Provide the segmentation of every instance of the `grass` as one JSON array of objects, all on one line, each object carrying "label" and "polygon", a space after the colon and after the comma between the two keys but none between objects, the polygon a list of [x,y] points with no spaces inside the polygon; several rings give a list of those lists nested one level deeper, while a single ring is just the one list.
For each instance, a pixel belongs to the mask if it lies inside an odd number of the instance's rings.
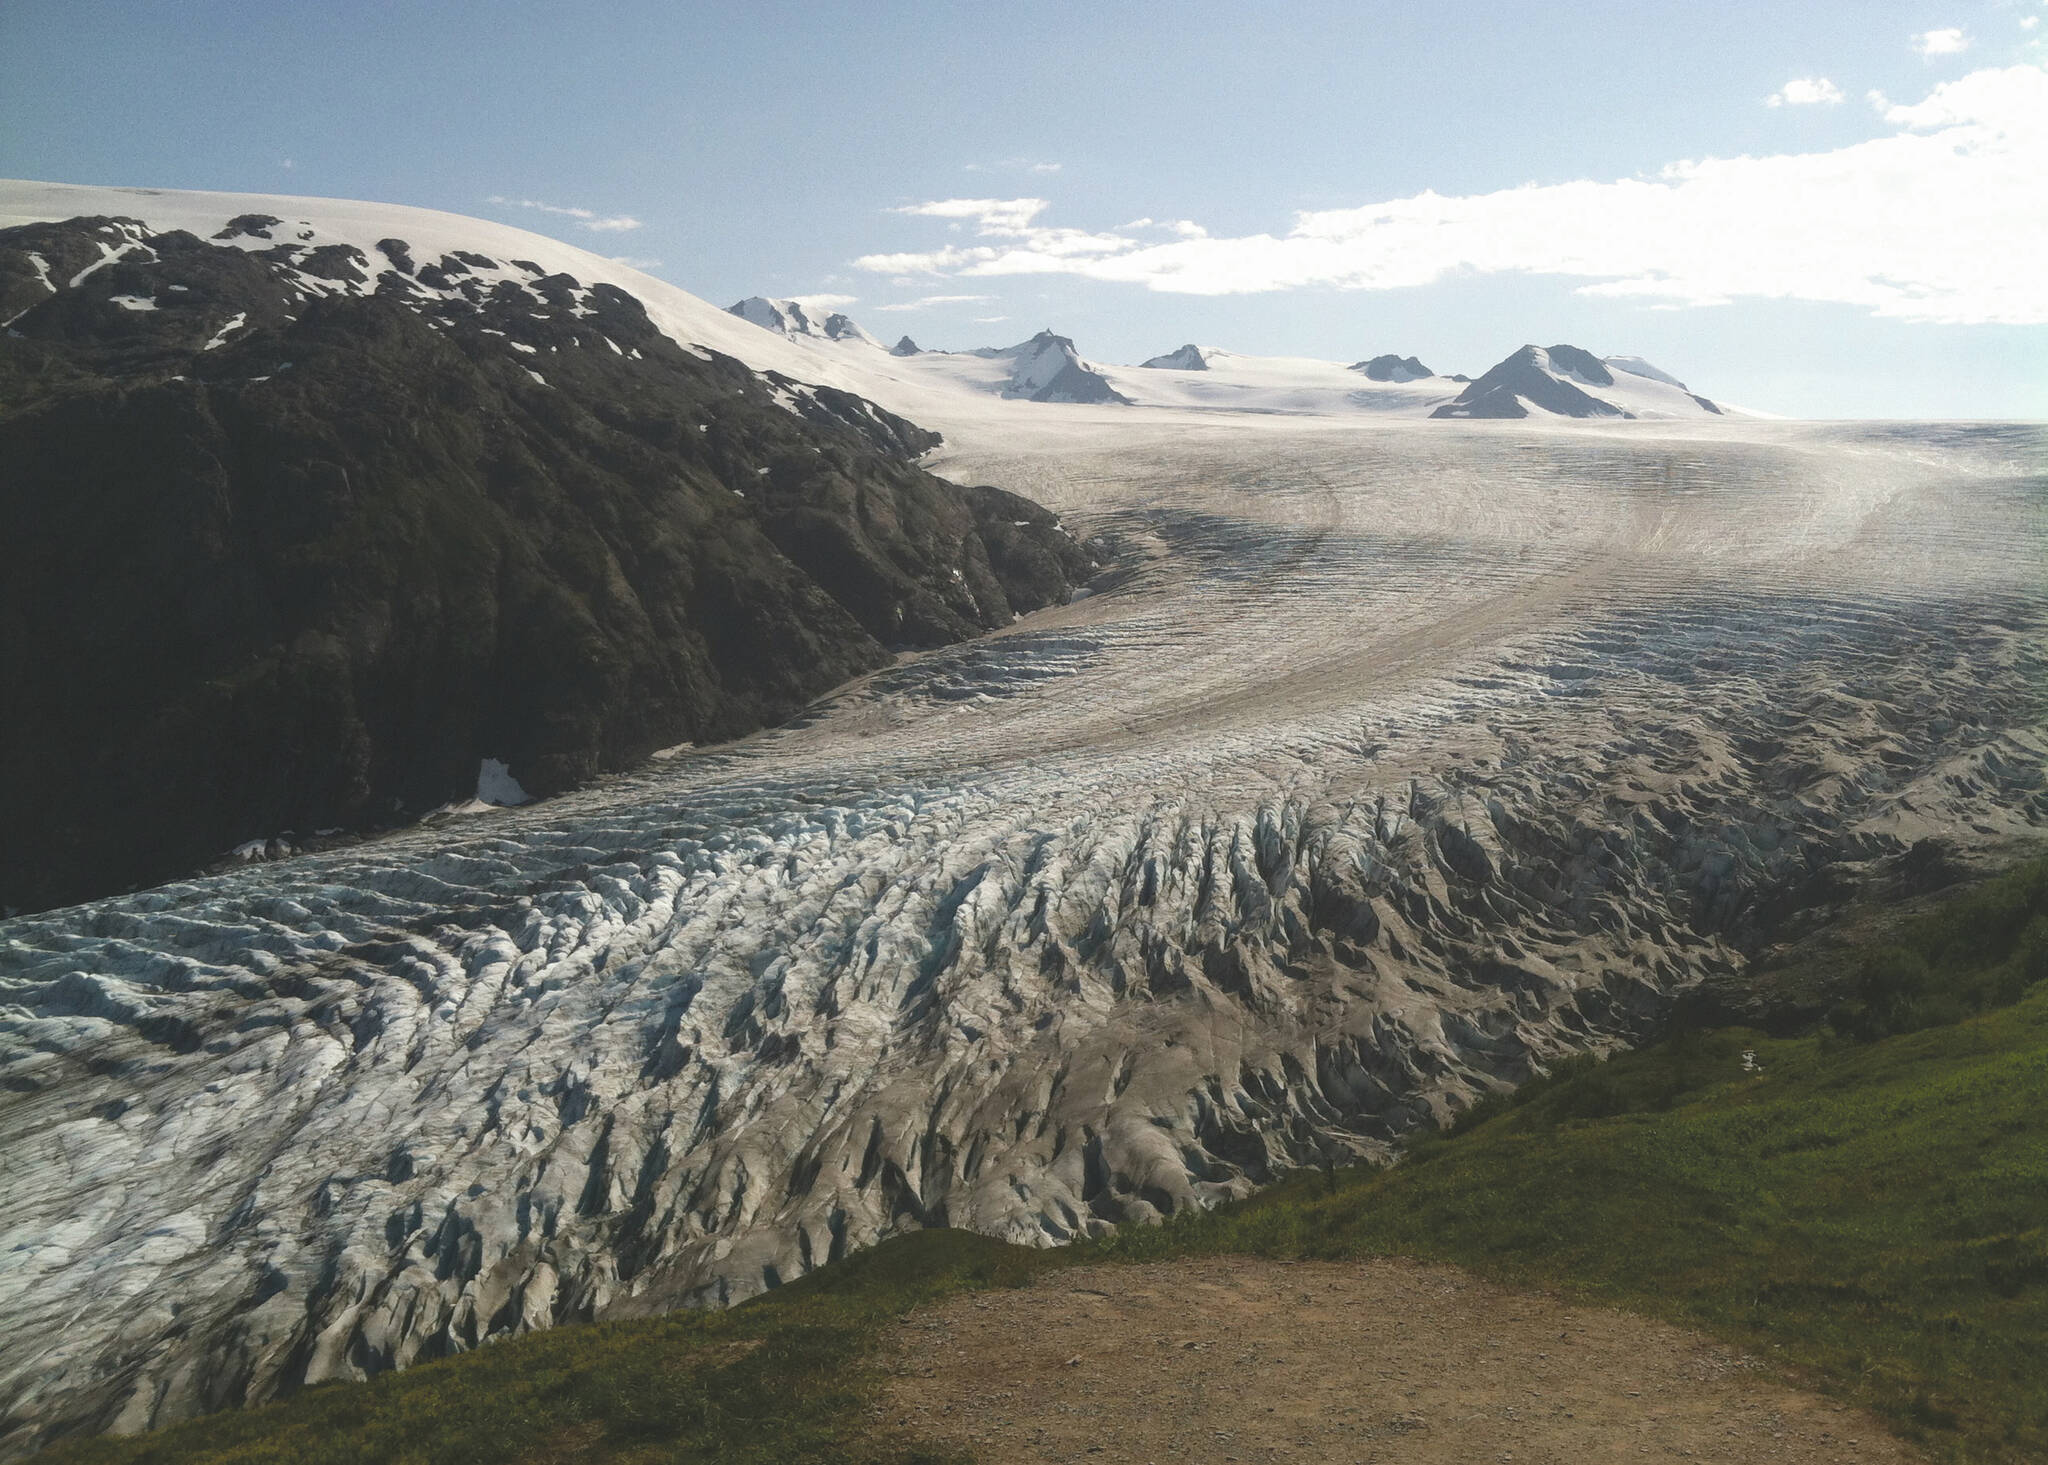
[{"label": "grass", "polygon": [[1975,1462],[2048,1458],[2048,986],[2042,985],[2048,867],[2027,865],[1898,930],[1859,954],[1848,997],[1814,1036],[1778,1039],[1739,1029],[1690,1033],[1603,1064],[1580,1059],[1417,1144],[1396,1168],[1295,1176],[1244,1202],[1054,1253],[1027,1251],[951,1230],[905,1235],[731,1312],[556,1329],[361,1384],[320,1386],[280,1405],[210,1417],[139,1439],[82,1441],[54,1454],[71,1465],[225,1462],[784,1461],[914,1462],[948,1458],[878,1425],[870,1350],[879,1330],[909,1309],[964,1289],[1022,1285],[1063,1264],[1246,1253],[1278,1257],[1421,1256],[1698,1326],[1879,1413],[1938,1458]]},{"label": "grass", "polygon": [[864,1356],[877,1331],[907,1311],[961,1290],[1022,1285],[1060,1258],[954,1229],[898,1237],[737,1309],[548,1330],[357,1384],[320,1385],[279,1404],[209,1416],[145,1436],[81,1440],[37,1458],[77,1465],[369,1465],[369,1461],[406,1465],[564,1465],[587,1462],[760,1465],[812,1462],[854,1465],[950,1465],[958,1456],[922,1446],[870,1417],[879,1380]]},{"label": "grass", "polygon": [[2048,1459],[2048,989],[2039,985],[2048,860],[1995,880],[1861,953],[1853,982],[1860,996],[1815,1036],[1782,1040],[1739,1029],[1691,1033],[1603,1064],[1585,1058],[1465,1116],[1449,1135],[1424,1139],[1392,1171],[1297,1177],[1243,1203],[1148,1230],[1129,1228],[1095,1249],[1102,1256],[1149,1260],[1224,1252],[1331,1258],[1397,1253],[1431,1258],[1696,1325],[1803,1373],[1810,1382],[1873,1408],[1939,1457],[1968,1460]]}]

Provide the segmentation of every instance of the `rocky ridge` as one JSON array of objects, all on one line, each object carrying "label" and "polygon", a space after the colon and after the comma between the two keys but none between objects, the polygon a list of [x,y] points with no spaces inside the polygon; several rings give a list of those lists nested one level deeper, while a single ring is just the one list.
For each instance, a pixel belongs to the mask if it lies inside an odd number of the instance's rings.
[{"label": "rocky ridge", "polygon": [[1351,368],[1373,381],[1403,383],[1426,379],[1435,374],[1414,356],[1402,357],[1389,353],[1356,363]]},{"label": "rocky ridge", "polygon": [[1193,344],[1187,344],[1170,353],[1150,358],[1140,363],[1143,368],[1199,371],[1209,370],[1208,358],[1201,348]]}]

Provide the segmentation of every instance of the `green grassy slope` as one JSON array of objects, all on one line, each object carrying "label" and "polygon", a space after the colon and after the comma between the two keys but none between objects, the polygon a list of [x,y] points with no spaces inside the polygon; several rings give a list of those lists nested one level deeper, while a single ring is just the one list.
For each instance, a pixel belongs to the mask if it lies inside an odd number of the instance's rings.
[{"label": "green grassy slope", "polygon": [[198,1420],[143,1439],[82,1441],[53,1456],[70,1462],[905,1461],[944,1459],[875,1425],[867,1347],[877,1330],[911,1307],[964,1288],[1027,1284],[1036,1273],[1066,1264],[1235,1252],[1333,1259],[1395,1252],[1433,1258],[1698,1325],[1880,1412],[1942,1459],[1996,1461],[2048,1458],[2048,986],[2048,862],[2037,862],[1911,923],[1864,953],[1828,1032],[1787,1040],[1734,1029],[1692,1034],[1601,1065],[1583,1061],[1477,1112],[1391,1170],[1301,1176],[1240,1204],[1056,1253],[1030,1252],[954,1231],[907,1235],[730,1313],[557,1329],[363,1384],[320,1387],[278,1406]]}]

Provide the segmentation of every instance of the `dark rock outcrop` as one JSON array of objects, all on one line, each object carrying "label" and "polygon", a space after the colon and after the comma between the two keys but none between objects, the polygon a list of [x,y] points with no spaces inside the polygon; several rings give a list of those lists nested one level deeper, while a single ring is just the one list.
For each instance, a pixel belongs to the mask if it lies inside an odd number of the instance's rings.
[{"label": "dark rock outcrop", "polygon": [[[893,649],[957,641],[1064,595],[1086,558],[1043,509],[947,484],[904,461],[937,438],[851,394],[763,378],[733,359],[679,349],[624,291],[465,256],[416,270],[403,241],[384,241],[374,262],[347,248],[246,251],[125,221],[88,219],[0,231],[0,302],[13,326],[0,342],[1,679],[11,711],[0,723],[0,907],[46,907],[176,875],[249,839],[290,831],[374,829],[473,792],[483,758],[501,760],[531,794],[553,793],[678,741],[719,741],[786,717],[831,685],[886,663]],[[254,217],[234,221],[241,235],[275,226]]]},{"label": "dark rock outcrop", "polygon": [[1362,373],[1367,379],[1378,382],[1404,383],[1427,378],[1435,374],[1414,356],[1404,358],[1388,353],[1354,364],[1350,369]]},{"label": "dark rock outcrop", "polygon": [[909,335],[905,333],[891,350],[891,355],[903,357],[921,354],[921,349]]},{"label": "dark rock outcrop", "polygon": [[1170,353],[1148,359],[1140,364],[1145,368],[1202,371],[1209,370],[1207,359],[1199,347],[1190,343]]}]

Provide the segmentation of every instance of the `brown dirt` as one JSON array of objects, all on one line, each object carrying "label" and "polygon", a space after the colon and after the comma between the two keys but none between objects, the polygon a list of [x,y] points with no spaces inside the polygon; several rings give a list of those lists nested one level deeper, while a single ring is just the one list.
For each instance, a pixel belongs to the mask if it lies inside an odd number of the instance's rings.
[{"label": "brown dirt", "polygon": [[1922,1458],[1887,1435],[1871,1415],[1777,1382],[1754,1361],[1703,1336],[1647,1319],[1493,1285],[1451,1268],[1401,1260],[1299,1264],[1224,1258],[1056,1272],[1028,1290],[969,1294],[909,1317],[897,1328],[889,1354],[888,1418],[933,1443],[964,1449],[980,1461],[1185,1462],[1502,1462],[1568,1465],[1649,1458],[1723,1462],[1907,1462]]}]

